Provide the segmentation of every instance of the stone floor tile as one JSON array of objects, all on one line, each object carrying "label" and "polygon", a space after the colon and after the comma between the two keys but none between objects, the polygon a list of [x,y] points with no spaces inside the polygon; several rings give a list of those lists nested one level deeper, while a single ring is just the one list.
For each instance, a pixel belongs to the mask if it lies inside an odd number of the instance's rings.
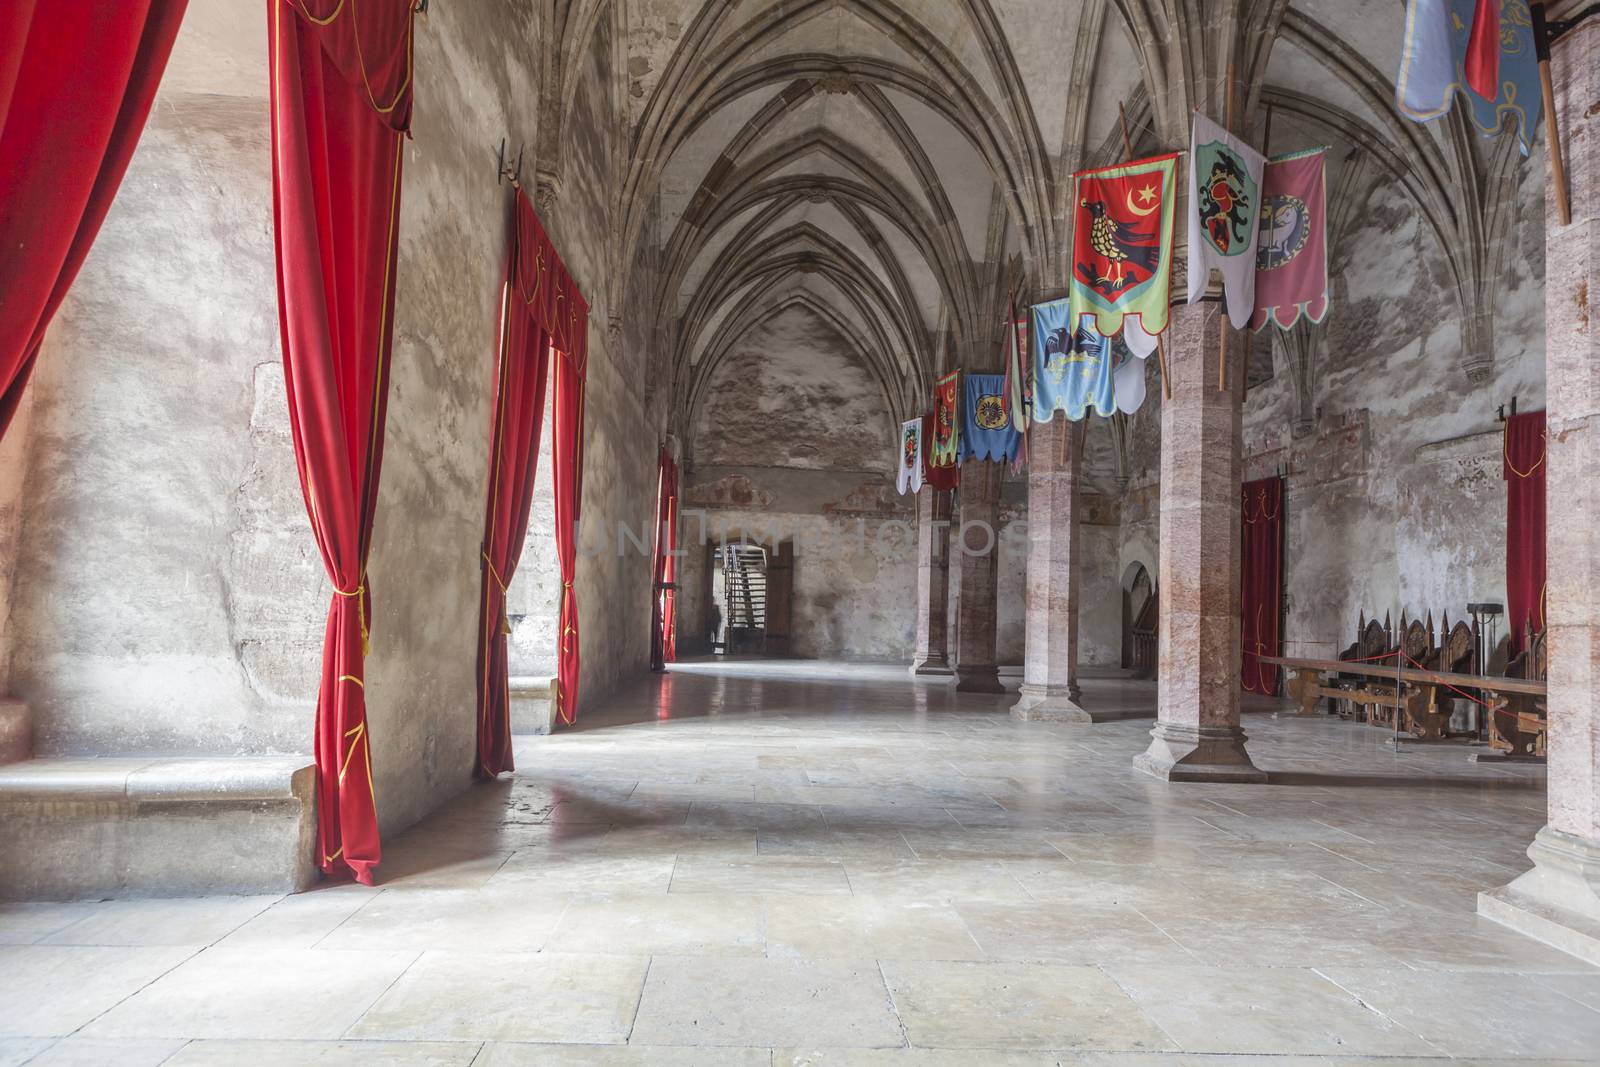
[{"label": "stone floor tile", "polygon": [[148,985],[192,955],[193,950],[185,947],[28,946],[0,948],[0,1037],[51,1037],[68,1035]]},{"label": "stone floor tile", "polygon": [[86,917],[42,939],[45,944],[124,946],[184,946],[203,947],[230,933],[281,899],[277,896],[164,898],[106,901]]},{"label": "stone floor tile", "polygon": [[1021,962],[1058,963],[1153,963],[1194,964],[1197,958],[1137,910],[1125,905],[1081,905],[1066,909],[1045,905],[996,904],[966,901],[957,903],[956,909],[988,959]]},{"label": "stone floor tile", "polygon": [[1185,1052],[1273,1055],[1339,1053],[1385,1056],[1438,1054],[1443,1051],[1397,1021],[1382,1014],[1313,970],[1298,968],[1239,968],[1127,966],[1113,965],[1104,969]]},{"label": "stone floor tile", "polygon": [[281,899],[256,915],[218,941],[219,945],[235,947],[257,945],[284,948],[311,948],[385,890],[352,883],[328,885]]},{"label": "stone floor tile", "polygon": [[118,1067],[156,1067],[172,1062],[170,1058],[187,1044],[184,1039],[105,1040],[77,1037],[69,1037],[55,1043],[25,1063],[30,1067],[104,1067],[110,1063]]},{"label": "stone floor tile", "polygon": [[418,1041],[448,1040],[561,1042],[618,1045],[628,1039],[648,963],[644,956],[454,952],[428,951],[349,1030],[347,1037]]},{"label": "stone floor tile", "polygon": [[482,1046],[477,1042],[291,1041],[254,1041],[203,1040],[191,1042],[161,1067],[363,1067],[370,1064],[381,1064],[385,1067],[473,1067]]},{"label": "stone floor tile", "polygon": [[758,850],[761,855],[816,858],[843,861],[907,862],[918,859],[899,830],[887,829],[856,831],[837,831],[825,829],[821,831],[763,830],[759,833]]},{"label": "stone floor tile", "polygon": [[1095,967],[1016,963],[962,963],[885,960],[881,967],[911,1046],[932,1048],[1069,1050],[1091,1048],[1135,1051],[1177,1047],[1123,991]]},{"label": "stone floor tile", "polygon": [[1059,858],[1060,852],[1045,841],[1043,832],[1000,829],[947,831],[908,830],[902,835],[918,860],[977,860],[990,861],[1041,858],[1053,860]]},{"label": "stone floor tile", "polygon": [[1578,1002],[1596,1011],[1600,1011],[1600,974],[1586,973],[1566,975],[1541,975],[1536,978],[1539,984],[1557,991]]},{"label": "stone floor tile", "polygon": [[54,1038],[0,1038],[0,1067],[20,1067],[56,1042]]},{"label": "stone floor tile", "polygon": [[772,1053],[766,1048],[691,1048],[635,1045],[621,1046],[596,1046],[502,1043],[489,1043],[471,1067],[769,1067]]},{"label": "stone floor tile", "polygon": [[1023,904],[1032,900],[1028,892],[1001,862],[950,860],[899,862],[864,861],[845,861],[845,868],[853,892],[859,896],[891,897],[928,902],[949,902],[953,900],[995,900]]},{"label": "stone floor tile", "polygon": [[818,897],[774,895],[765,899],[766,952],[769,957],[856,959],[864,957],[927,960],[974,960],[984,958],[984,952],[972,937],[957,910],[947,905],[887,898],[822,896]]},{"label": "stone floor tile", "polygon": [[668,891],[677,859],[676,853],[634,857],[599,851],[583,854],[558,854],[546,849],[523,849],[513,854],[485,884],[488,889],[519,889],[523,892],[554,895],[601,892],[664,894]]},{"label": "stone floor tile", "polygon": [[373,898],[314,945],[319,949],[342,951],[420,951],[428,949],[489,949],[505,952],[534,952],[543,947],[567,905],[559,895],[545,896],[524,886],[498,889],[390,889]]},{"label": "stone floor tile", "polygon": [[1500,973],[1429,973],[1371,969],[1331,968],[1321,971],[1325,977],[1368,1006],[1420,1034],[1440,1050],[1452,1056],[1557,1057],[1600,1057],[1600,1012],[1584,1007],[1532,976]]},{"label": "stone floor tile", "polygon": [[190,1038],[337,1039],[417,957],[414,952],[337,952],[309,949],[281,949],[246,946],[206,949],[101,1016],[84,1030],[84,1035],[99,1038],[185,1037]]},{"label": "stone floor tile", "polygon": [[988,1067],[1058,1067],[1062,1064],[1072,1062],[1069,1056],[1053,1053],[1005,1051],[989,1049],[976,1053],[971,1050],[943,1050],[911,1048],[872,1050],[824,1048],[773,1049],[772,1060],[774,1067],[973,1067],[976,1063]]},{"label": "stone floor tile", "polygon": [[0,945],[23,945],[35,943],[80,921],[110,904],[102,901],[84,902],[0,902]]},{"label": "stone floor tile", "polygon": [[679,857],[672,877],[670,893],[782,894],[787,893],[811,895],[836,894],[849,895],[852,888],[843,864],[837,861],[787,857],[758,856],[745,861],[725,862],[703,857]]},{"label": "stone floor tile", "polygon": [[720,960],[661,956],[653,958],[631,1041],[642,1044],[712,1046],[790,1046],[805,1043],[844,1047],[896,1047],[905,1043],[876,964],[872,960],[834,961],[783,959]]},{"label": "stone floor tile", "polygon": [[764,946],[762,906],[760,900],[744,894],[676,894],[645,896],[629,894],[600,895],[572,898],[545,944],[548,951],[626,955],[733,956],[762,955]]},{"label": "stone floor tile", "polygon": [[510,851],[497,848],[462,847],[453,842],[442,843],[429,841],[412,844],[403,838],[399,843],[385,846],[383,860],[376,877],[377,885],[387,888],[471,889],[481,887],[496,873],[511,855]]}]

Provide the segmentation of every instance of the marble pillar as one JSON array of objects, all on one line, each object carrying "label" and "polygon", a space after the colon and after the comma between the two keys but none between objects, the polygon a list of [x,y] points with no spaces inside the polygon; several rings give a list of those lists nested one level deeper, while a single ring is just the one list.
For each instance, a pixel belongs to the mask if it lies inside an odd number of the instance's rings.
[{"label": "marble pillar", "polygon": [[999,501],[1002,466],[985,460],[963,463],[960,488],[959,567],[956,687],[959,692],[1004,693],[998,677],[996,650],[997,567],[999,544]]},{"label": "marble pillar", "polygon": [[1562,506],[1549,508],[1547,534],[1548,709],[1549,713],[1547,821],[1527,851],[1534,868],[1500,889],[1479,895],[1479,913],[1600,965],[1600,342],[1595,307],[1600,288],[1600,106],[1600,18],[1590,18],[1553,47],[1552,67],[1556,107],[1566,151],[1572,214],[1570,225],[1560,225],[1552,188],[1546,192],[1546,330],[1547,496]]},{"label": "marble pillar", "polygon": [[924,486],[918,493],[918,545],[916,651],[911,671],[915,676],[947,677],[954,675],[947,656],[948,640],[949,527],[951,515],[951,491]]},{"label": "marble pillar", "polygon": [[1094,722],[1093,715],[1081,706],[1077,670],[1079,537],[1078,486],[1085,423],[1071,423],[1059,412],[1052,421],[1034,424],[1029,430],[1028,453],[1029,487],[1027,590],[1024,625],[1025,647],[1024,680],[1019,698],[1010,711],[1014,717],[1032,721]]},{"label": "marble pillar", "polygon": [[1218,389],[1220,303],[1208,299],[1200,304],[1173,308],[1166,344],[1172,397],[1162,401],[1161,422],[1158,721],[1148,750],[1133,759],[1136,768],[1171,781],[1262,782],[1267,778],[1250,760],[1239,723],[1241,415],[1245,359],[1243,334],[1229,329],[1227,389]]}]

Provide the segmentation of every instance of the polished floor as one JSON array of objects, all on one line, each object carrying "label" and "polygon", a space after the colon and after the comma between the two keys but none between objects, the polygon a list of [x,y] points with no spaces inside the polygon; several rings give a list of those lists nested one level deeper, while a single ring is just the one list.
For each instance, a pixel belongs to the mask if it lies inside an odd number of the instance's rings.
[{"label": "polished floor", "polygon": [[[477,787],[388,847],[380,887],[336,886],[293,897],[0,905],[0,1065],[153,1065],[936,1064],[1300,1064],[1600,1061],[1600,971],[1474,916],[1475,893],[1518,874],[1544,809],[1537,770],[1472,764],[1458,744],[1386,749],[1381,732],[1332,721],[1246,715],[1253,758],[1275,777],[1269,786],[1175,786],[1136,775],[1129,759],[1147,743],[1148,717],[1089,727],[1014,723],[1001,700],[912,683],[900,669],[811,663],[688,664],[595,708],[578,732],[519,740],[516,778]],[[1085,701],[1149,715],[1153,686],[1091,678]]]}]

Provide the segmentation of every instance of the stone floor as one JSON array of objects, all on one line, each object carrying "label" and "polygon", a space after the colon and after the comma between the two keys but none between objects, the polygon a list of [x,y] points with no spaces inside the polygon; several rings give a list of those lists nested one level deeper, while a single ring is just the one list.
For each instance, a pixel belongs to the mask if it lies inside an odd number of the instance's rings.
[{"label": "stone floor", "polygon": [[[1475,917],[1475,894],[1515,875],[1543,812],[1542,780],[1528,769],[1472,765],[1462,745],[1385,749],[1380,732],[1337,722],[1246,715],[1252,754],[1275,778],[1269,786],[1174,786],[1136,775],[1129,760],[1146,745],[1147,718],[1088,727],[1013,723],[1002,700],[913,684],[900,669],[824,664],[689,664],[588,712],[582,731],[519,739],[517,777],[477,787],[388,847],[380,887],[334,886],[297,896],[10,905],[0,918],[0,1065],[119,1064],[711,1064],[1311,1064],[1600,1060],[1600,971]],[[1154,706],[1150,685],[1090,679],[1085,700],[1132,713]]]}]

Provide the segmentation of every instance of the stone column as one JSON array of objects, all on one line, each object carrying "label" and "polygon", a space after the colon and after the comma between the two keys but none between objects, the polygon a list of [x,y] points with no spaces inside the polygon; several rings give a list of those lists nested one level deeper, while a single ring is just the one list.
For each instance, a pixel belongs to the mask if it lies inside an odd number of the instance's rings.
[{"label": "stone column", "polygon": [[1211,299],[1200,304],[1174,308],[1166,342],[1172,397],[1162,401],[1161,422],[1158,720],[1149,749],[1133,759],[1135,767],[1170,781],[1261,782],[1267,778],[1250,760],[1239,724],[1241,415],[1244,369],[1242,334],[1229,329],[1228,390],[1218,390],[1220,303]]},{"label": "stone column", "polygon": [[1040,721],[1094,722],[1092,715],[1081,706],[1077,670],[1079,538],[1077,505],[1084,423],[1072,423],[1059,414],[1049,422],[1034,424],[1029,430],[1028,552],[1026,581],[1024,681],[1020,698],[1010,710],[1015,718]]},{"label": "stone column", "polygon": [[1556,107],[1566,156],[1572,213],[1571,225],[1560,226],[1553,190],[1546,191],[1546,316],[1547,496],[1562,506],[1549,508],[1547,534],[1548,716],[1548,818],[1527,852],[1536,867],[1505,886],[1479,896],[1480,913],[1596,964],[1600,964],[1600,345],[1594,308],[1600,289],[1600,108],[1600,19],[1590,18],[1553,47],[1552,65]]},{"label": "stone column", "polygon": [[911,672],[919,676],[948,677],[953,675],[947,656],[949,556],[949,525],[951,513],[951,493],[925,485],[918,493],[918,549],[916,650]]},{"label": "stone column", "polygon": [[962,464],[960,495],[960,540],[956,688],[962,692],[1003,693],[996,664],[996,639],[997,575],[1001,465],[990,461],[973,461]]}]

